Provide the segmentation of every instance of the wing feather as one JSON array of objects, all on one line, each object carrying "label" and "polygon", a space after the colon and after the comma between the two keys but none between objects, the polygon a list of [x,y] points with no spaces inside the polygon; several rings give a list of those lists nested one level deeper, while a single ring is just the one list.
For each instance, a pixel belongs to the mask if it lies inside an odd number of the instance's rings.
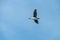
[{"label": "wing feather", "polygon": [[33,17],[37,17],[37,9],[35,9],[33,13]]},{"label": "wing feather", "polygon": [[38,20],[34,20],[35,23],[39,24]]}]

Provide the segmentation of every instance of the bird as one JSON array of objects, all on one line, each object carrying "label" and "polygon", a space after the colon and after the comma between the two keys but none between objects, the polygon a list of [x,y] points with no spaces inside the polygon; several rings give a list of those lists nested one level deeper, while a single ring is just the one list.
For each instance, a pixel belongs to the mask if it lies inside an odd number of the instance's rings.
[{"label": "bird", "polygon": [[34,9],[32,18],[28,18],[34,20],[35,23],[38,24],[39,24],[38,18],[39,19],[41,19],[37,17],[37,9]]}]

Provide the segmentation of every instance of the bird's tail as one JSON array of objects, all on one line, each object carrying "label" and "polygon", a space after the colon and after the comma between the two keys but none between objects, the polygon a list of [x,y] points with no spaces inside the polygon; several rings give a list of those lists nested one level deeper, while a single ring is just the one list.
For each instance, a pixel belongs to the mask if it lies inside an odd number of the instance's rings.
[{"label": "bird's tail", "polygon": [[39,17],[38,19],[40,19]]}]

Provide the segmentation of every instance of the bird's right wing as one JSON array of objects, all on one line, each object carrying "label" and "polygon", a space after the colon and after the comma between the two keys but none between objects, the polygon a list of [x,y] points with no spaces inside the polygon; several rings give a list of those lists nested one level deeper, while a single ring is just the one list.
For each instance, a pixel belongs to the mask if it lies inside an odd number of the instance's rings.
[{"label": "bird's right wing", "polygon": [[33,17],[37,17],[37,9],[35,9],[33,13]]}]

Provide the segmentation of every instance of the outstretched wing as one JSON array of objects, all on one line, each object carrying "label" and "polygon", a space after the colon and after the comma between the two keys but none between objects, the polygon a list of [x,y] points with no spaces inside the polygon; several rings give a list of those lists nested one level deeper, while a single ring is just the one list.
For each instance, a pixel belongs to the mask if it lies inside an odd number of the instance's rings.
[{"label": "outstretched wing", "polygon": [[33,13],[33,17],[37,17],[37,9],[35,9]]},{"label": "outstretched wing", "polygon": [[34,20],[35,23],[39,24],[38,20]]}]

